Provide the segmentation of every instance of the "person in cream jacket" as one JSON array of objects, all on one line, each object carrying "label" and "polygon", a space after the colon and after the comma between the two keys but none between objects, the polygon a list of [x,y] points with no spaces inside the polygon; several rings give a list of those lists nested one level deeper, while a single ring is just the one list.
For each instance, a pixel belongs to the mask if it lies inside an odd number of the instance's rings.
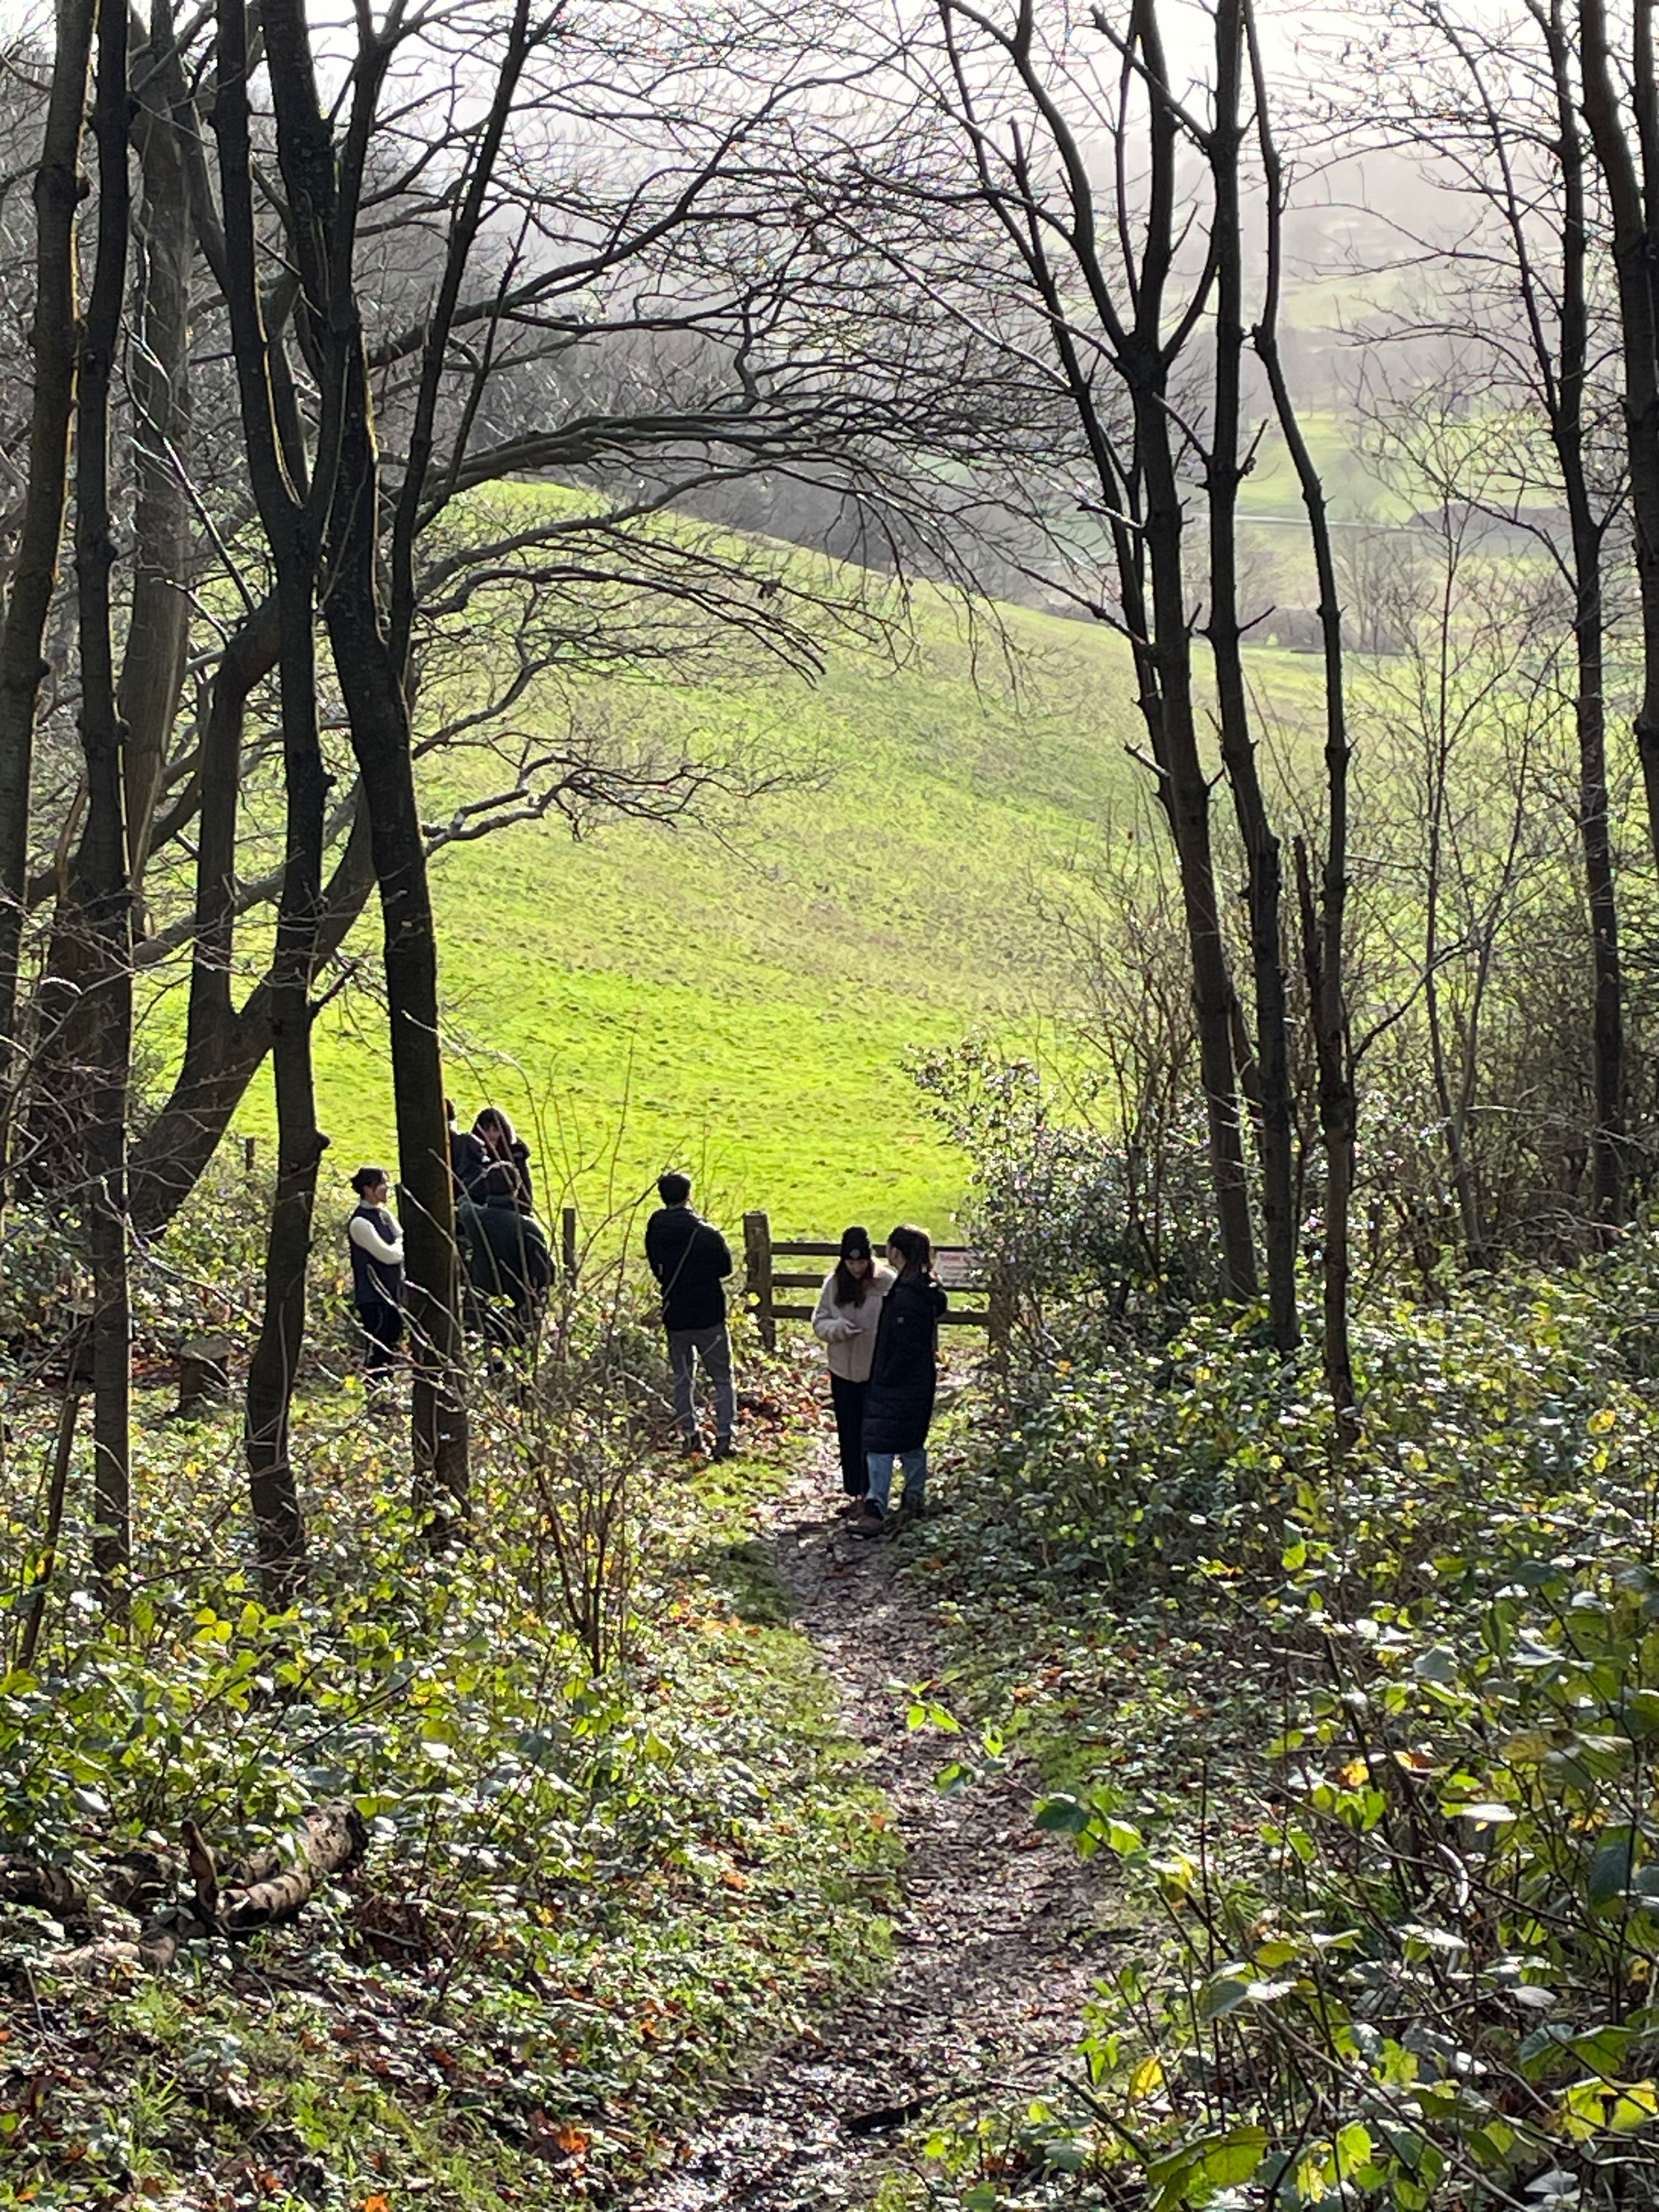
[{"label": "person in cream jacket", "polygon": [[895,1278],[891,1269],[876,1261],[866,1229],[853,1225],[842,1237],[838,1262],[823,1286],[813,1317],[814,1332],[826,1346],[844,1492],[851,1501],[863,1498],[868,1486],[863,1443],[863,1414],[882,1303]]}]

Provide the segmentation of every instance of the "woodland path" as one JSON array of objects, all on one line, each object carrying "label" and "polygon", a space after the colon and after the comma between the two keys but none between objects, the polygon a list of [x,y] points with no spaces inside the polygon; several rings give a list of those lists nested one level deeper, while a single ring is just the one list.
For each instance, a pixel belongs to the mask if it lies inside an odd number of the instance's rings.
[{"label": "woodland path", "polygon": [[1012,1761],[1002,1777],[942,1796],[933,1778],[951,1756],[950,1738],[908,1729],[906,1687],[936,1677],[943,1662],[924,1596],[900,1571],[919,1537],[862,1542],[837,1515],[839,1483],[823,1450],[772,1506],[760,1532],[838,1697],[845,1735],[864,1748],[866,1779],[886,1794],[906,1852],[890,1975],[879,1988],[859,1992],[762,2061],[679,2150],[673,2166],[629,2196],[629,2212],[765,2212],[869,2204],[908,2123],[921,2128],[953,2098],[981,2092],[1006,2106],[1043,2090],[1066,2065],[1091,1984],[1109,1964],[1114,1896],[1065,1839],[1040,1834],[1030,1823],[1035,1778]]}]

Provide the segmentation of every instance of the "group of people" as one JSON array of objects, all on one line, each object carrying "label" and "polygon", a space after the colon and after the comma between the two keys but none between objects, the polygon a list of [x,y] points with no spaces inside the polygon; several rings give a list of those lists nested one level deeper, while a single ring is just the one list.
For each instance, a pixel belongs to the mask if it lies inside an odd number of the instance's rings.
[{"label": "group of people", "polygon": [[[484,1106],[468,1131],[459,1127],[453,1103],[446,1101],[450,1163],[454,1191],[458,1239],[466,1273],[468,1325],[489,1329],[489,1300],[505,1296],[513,1310],[512,1330],[527,1334],[537,1300],[551,1280],[550,1252],[536,1214],[529,1152],[504,1110]],[[389,1206],[390,1179],[385,1168],[367,1164],[350,1178],[359,1201],[347,1224],[355,1304],[362,1334],[364,1378],[372,1385],[384,1382],[393,1364],[404,1329],[404,1242],[400,1227]]]},{"label": "group of people", "polygon": [[[925,1230],[905,1224],[890,1231],[884,1263],[877,1260],[866,1230],[855,1224],[843,1232],[837,1262],[823,1285],[813,1317],[814,1332],[826,1346],[842,1481],[855,1535],[877,1536],[890,1523],[895,1467],[903,1471],[901,1516],[912,1518],[925,1510],[928,1435],[937,1391],[939,1322],[947,1307],[946,1294],[933,1276],[931,1242]],[[646,1225],[645,1254],[659,1290],[683,1450],[691,1455],[706,1449],[696,1405],[696,1373],[701,1367],[714,1394],[714,1460],[733,1456],[736,1403],[724,1284],[732,1271],[732,1255],[721,1233],[692,1210],[690,1179],[675,1171],[658,1179],[660,1206]]]},{"label": "group of people", "polygon": [[[948,1299],[933,1274],[931,1242],[925,1230],[904,1224],[892,1230],[880,1261],[863,1226],[849,1226],[817,1302],[812,1327],[826,1348],[842,1480],[855,1534],[877,1535],[890,1523],[896,1468],[904,1475],[899,1512],[912,1518],[925,1510],[928,1436],[937,1389],[938,1326]],[[707,1449],[696,1399],[699,1369],[713,1393],[713,1460],[734,1456],[737,1406],[725,1288],[734,1265],[724,1236],[692,1209],[690,1178],[672,1171],[658,1178],[659,1205],[645,1228],[645,1257],[659,1287],[672,1382],[673,1404],[684,1451],[692,1456]],[[459,1239],[473,1297],[504,1292],[521,1324],[551,1278],[548,1246],[535,1215],[529,1152],[501,1109],[486,1106],[465,1132],[448,1106],[449,1147]],[[386,1379],[404,1331],[404,1245],[385,1169],[369,1164],[351,1177],[358,1202],[347,1226],[355,1301],[362,1334],[365,1378],[372,1386]]]}]

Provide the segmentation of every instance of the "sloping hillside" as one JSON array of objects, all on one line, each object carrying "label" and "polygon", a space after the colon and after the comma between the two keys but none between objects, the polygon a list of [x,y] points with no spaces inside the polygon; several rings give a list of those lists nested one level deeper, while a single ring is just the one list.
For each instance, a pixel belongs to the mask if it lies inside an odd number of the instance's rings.
[{"label": "sloping hillside", "polygon": [[[686,1161],[724,1217],[763,1205],[786,1231],[915,1216],[942,1230],[960,1193],[962,1170],[900,1064],[904,1050],[989,1028],[1010,1040],[1039,1044],[1066,990],[1037,912],[1041,881],[1128,811],[1138,774],[1123,753],[1134,720],[1127,657],[1113,639],[1086,626],[1013,610],[1006,617],[1012,664],[982,636],[971,646],[952,613],[925,607],[915,652],[902,666],[842,647],[816,689],[779,671],[708,689],[613,684],[594,699],[612,723],[775,742],[817,773],[703,830],[617,823],[581,843],[553,823],[517,828],[445,854],[435,872],[455,1093],[465,1113],[490,1097],[532,1127],[552,1203],[565,1185],[590,1219],[628,1201],[670,1160]],[[331,1008],[319,1039],[321,1109],[339,1172],[392,1146],[389,1085],[379,1012],[361,997]],[[240,1127],[269,1132],[271,1103],[264,1091],[250,1098]],[[368,921],[354,943],[372,954],[379,925]]]}]

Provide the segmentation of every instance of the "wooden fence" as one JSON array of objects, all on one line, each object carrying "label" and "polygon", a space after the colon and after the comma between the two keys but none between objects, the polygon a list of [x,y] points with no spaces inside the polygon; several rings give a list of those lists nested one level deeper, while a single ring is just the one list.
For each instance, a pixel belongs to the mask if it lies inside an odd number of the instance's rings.
[{"label": "wooden fence", "polygon": [[[766,1349],[775,1350],[779,1322],[810,1322],[828,1264],[839,1256],[839,1243],[773,1238],[768,1213],[753,1211],[744,1215],[744,1291]],[[951,1296],[951,1310],[940,1319],[943,1327],[985,1328],[992,1348],[1000,1350],[1006,1341],[1010,1306],[1006,1290],[976,1252],[967,1247],[935,1246],[935,1274]],[[777,1293],[811,1289],[815,1304],[779,1304]],[[821,1263],[810,1271],[780,1269],[776,1262],[812,1258]],[[960,1304],[963,1296],[975,1301],[971,1306]]]}]

